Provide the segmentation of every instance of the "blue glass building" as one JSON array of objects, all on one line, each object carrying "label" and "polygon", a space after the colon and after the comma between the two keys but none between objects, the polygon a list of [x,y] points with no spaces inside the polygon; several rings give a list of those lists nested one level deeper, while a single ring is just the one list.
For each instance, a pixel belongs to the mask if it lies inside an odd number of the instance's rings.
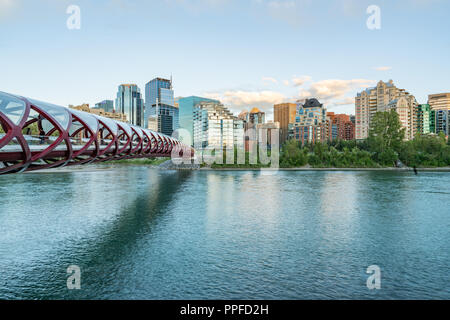
[{"label": "blue glass building", "polygon": [[148,123],[150,118],[155,119],[157,128],[150,128],[152,129],[156,129],[157,131],[170,136],[179,126],[179,110],[175,107],[174,94],[172,87],[172,81],[170,80],[160,78],[156,78],[146,84],[145,93],[145,122],[144,126],[147,128],[149,127]]},{"label": "blue glass building", "polygon": [[447,137],[450,133],[450,110],[435,110],[435,115],[436,127],[435,125],[436,134],[438,134],[442,131]]},{"label": "blue glass building", "polygon": [[119,86],[117,95],[116,104],[116,112],[126,114],[128,123],[138,126],[143,126],[144,122],[144,103],[141,95],[140,90],[137,85],[133,84],[123,84]]},{"label": "blue glass building", "polygon": [[96,104],[95,105],[94,109],[102,109],[106,112],[108,112],[112,113],[114,110],[114,102],[111,100],[105,100]]}]

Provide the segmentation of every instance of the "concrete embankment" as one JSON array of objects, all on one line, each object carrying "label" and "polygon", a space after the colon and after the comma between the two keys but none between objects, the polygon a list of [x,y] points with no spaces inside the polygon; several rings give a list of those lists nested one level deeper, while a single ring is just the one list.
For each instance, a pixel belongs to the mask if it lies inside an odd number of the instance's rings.
[{"label": "concrete embankment", "polygon": [[173,160],[169,160],[163,163],[158,166],[159,169],[168,170],[198,170],[200,169],[200,165],[198,164],[183,164],[185,163],[180,164],[176,164],[171,161]]}]

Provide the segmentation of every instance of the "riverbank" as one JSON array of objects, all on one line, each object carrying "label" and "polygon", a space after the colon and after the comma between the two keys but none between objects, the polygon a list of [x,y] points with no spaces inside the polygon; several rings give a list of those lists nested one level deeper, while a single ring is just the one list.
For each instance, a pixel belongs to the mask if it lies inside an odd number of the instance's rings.
[{"label": "riverbank", "polygon": [[[160,170],[174,170],[181,171],[185,170],[196,171],[233,171],[237,172],[242,171],[262,171],[266,172],[285,171],[297,171],[312,172],[317,171],[340,172],[376,171],[395,172],[413,172],[415,169],[406,167],[404,168],[386,167],[378,168],[336,168],[332,167],[326,168],[316,168],[308,166],[293,168],[268,168],[246,167],[202,167],[197,164],[190,164],[174,165],[171,160],[163,159],[151,160],[139,159],[137,160],[125,160],[114,162],[114,161],[89,165],[57,168],[26,172],[26,174],[43,173],[56,173],[79,172],[93,172],[106,170],[124,166],[144,166]],[[417,172],[450,172],[450,167],[437,167],[435,168],[417,168]]]},{"label": "riverbank", "polygon": [[[199,169],[203,171],[378,171],[401,172],[410,172],[415,170],[412,168],[314,168],[310,167],[290,168],[216,168],[204,167]],[[442,168],[417,168],[418,172],[424,171],[429,172],[450,172],[450,167],[444,167]]]}]

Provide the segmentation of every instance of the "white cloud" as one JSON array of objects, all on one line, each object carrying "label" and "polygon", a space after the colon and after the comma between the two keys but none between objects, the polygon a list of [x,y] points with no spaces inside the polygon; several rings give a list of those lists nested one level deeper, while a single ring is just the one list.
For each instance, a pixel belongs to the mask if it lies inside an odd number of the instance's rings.
[{"label": "white cloud", "polygon": [[270,77],[263,77],[262,80],[264,82],[270,82],[276,84],[279,82],[274,78]]},{"label": "white cloud", "polygon": [[285,86],[289,86],[290,85],[290,81],[288,80],[284,80],[283,83]]},{"label": "white cloud", "polygon": [[333,79],[329,79],[312,83],[307,89],[301,89],[298,95],[300,99],[312,98],[316,98],[318,99],[327,106],[336,106],[353,104],[356,93],[362,89],[376,84],[376,80],[362,79],[353,79],[349,80]]},{"label": "white cloud", "polygon": [[[253,91],[237,90],[227,90],[223,92],[207,93],[203,95],[208,98],[219,100],[234,112],[239,112],[244,109],[249,109],[257,107],[269,114],[273,111],[273,105],[284,102],[292,102],[309,98],[316,98],[328,108],[335,110],[340,108],[346,112],[352,112],[356,93],[363,89],[376,84],[376,80],[362,79],[352,79],[348,80],[336,79],[330,79],[313,82],[311,77],[306,76],[294,77],[297,81],[290,81],[284,80],[285,84],[297,84],[298,87],[302,86],[297,94],[287,95],[278,91],[258,90]],[[309,85],[305,86],[309,81]]]},{"label": "white cloud", "polygon": [[295,76],[293,77],[292,82],[295,86],[302,86],[306,83],[312,80],[312,78],[313,77],[304,75],[299,77]]},{"label": "white cloud", "polygon": [[387,71],[392,70],[392,67],[388,66],[383,66],[379,67],[375,67],[372,69],[379,71]]},{"label": "white cloud", "polygon": [[220,100],[224,105],[228,106],[232,110],[237,112],[245,108],[257,107],[266,112],[272,109],[274,104],[280,103],[286,100],[286,96],[284,94],[274,91],[250,91],[234,90],[230,90],[222,93],[207,93],[203,95],[208,98]]}]

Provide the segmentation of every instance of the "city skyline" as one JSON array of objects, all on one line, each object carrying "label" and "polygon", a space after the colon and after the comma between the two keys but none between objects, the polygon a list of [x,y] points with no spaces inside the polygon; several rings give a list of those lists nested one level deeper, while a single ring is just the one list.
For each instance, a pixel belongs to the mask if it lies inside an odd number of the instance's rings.
[{"label": "city skyline", "polygon": [[[173,73],[175,96],[200,96],[219,100],[236,113],[245,108],[255,106],[266,112],[268,119],[273,119],[272,105],[303,98],[318,97],[332,112],[354,114],[354,94],[366,86],[374,86],[380,80],[394,79],[400,87],[407,88],[415,95],[419,103],[426,103],[428,94],[448,91],[449,84],[445,77],[450,70],[445,58],[449,48],[448,41],[435,41],[429,38],[430,33],[437,39],[445,38],[447,20],[439,19],[450,5],[442,1],[419,1],[407,0],[394,2],[380,1],[382,24],[380,30],[369,30],[366,25],[368,1],[328,1],[328,6],[307,1],[250,1],[245,3],[234,1],[157,1],[150,3],[139,1],[74,1],[81,9],[81,29],[69,31],[66,26],[68,1],[50,1],[34,2],[24,1],[1,1],[2,60],[9,62],[1,66],[9,78],[0,80],[0,85],[6,92],[23,93],[62,105],[88,103],[92,105],[106,99],[113,99],[118,84],[133,82],[141,88],[156,75],[168,78]],[[419,22],[431,11],[437,17],[426,24]],[[155,43],[171,50],[154,50]],[[139,36],[128,33],[133,30],[141,31]],[[127,58],[127,64],[117,63]],[[157,25],[166,25],[158,31]],[[117,47],[117,38],[122,46]],[[33,55],[28,54],[31,47]]]}]

